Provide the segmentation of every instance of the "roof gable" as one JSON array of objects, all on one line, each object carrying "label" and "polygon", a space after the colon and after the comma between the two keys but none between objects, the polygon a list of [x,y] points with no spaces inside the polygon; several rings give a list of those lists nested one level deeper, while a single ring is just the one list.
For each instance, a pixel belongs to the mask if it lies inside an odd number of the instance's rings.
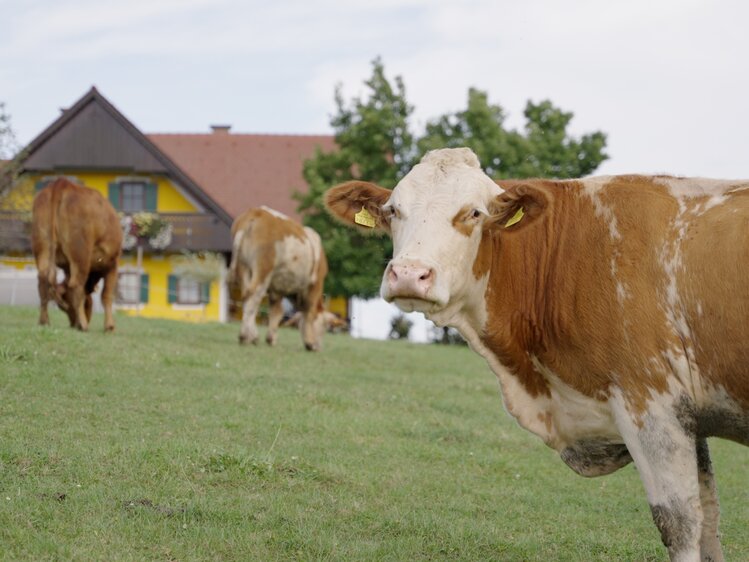
[{"label": "roof gable", "polygon": [[231,225],[231,216],[205,191],[93,87],[87,93],[31,142],[24,150],[21,157],[21,171],[59,171],[76,169],[107,170],[146,173],[159,173],[167,175],[205,208],[220,218],[224,224]]},{"label": "roof gable", "polygon": [[108,169],[150,173],[167,173],[167,167],[155,157],[152,150],[145,146],[135,133],[137,129],[100,95],[96,89],[92,89],[72,107],[67,110],[30,144],[23,168],[29,171],[48,171],[70,169]]}]

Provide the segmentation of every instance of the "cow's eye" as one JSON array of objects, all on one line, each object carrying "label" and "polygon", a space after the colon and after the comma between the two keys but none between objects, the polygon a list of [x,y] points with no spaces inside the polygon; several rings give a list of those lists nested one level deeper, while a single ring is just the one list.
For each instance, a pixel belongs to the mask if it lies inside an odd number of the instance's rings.
[{"label": "cow's eye", "polygon": [[470,214],[470,217],[474,219],[478,219],[481,215],[482,214],[480,210],[478,209],[473,209]]},{"label": "cow's eye", "polygon": [[388,219],[397,218],[399,217],[399,214],[396,208],[392,205],[387,205],[383,210],[385,215]]}]

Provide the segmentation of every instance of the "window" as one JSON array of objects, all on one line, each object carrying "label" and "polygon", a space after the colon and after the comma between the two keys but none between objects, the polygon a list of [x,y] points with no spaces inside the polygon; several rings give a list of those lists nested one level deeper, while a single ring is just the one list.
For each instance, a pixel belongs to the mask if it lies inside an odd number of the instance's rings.
[{"label": "window", "polygon": [[177,302],[181,304],[198,304],[201,302],[200,297],[200,284],[194,280],[179,278],[177,282]]},{"label": "window", "polygon": [[120,197],[121,203],[120,210],[126,213],[131,213],[145,210],[145,184],[141,182],[124,182],[120,184]]},{"label": "window", "polygon": [[135,272],[119,272],[116,294],[116,302],[119,304],[135,304],[148,302],[148,275]]},{"label": "window", "polygon": [[209,302],[210,286],[208,283],[201,283],[195,280],[174,275],[169,275],[168,280],[168,301],[170,304],[193,305],[207,304]]},{"label": "window", "polygon": [[119,179],[109,184],[109,199],[115,209],[127,213],[134,213],[144,211],[156,212],[157,208],[157,185],[140,178],[129,178],[127,179]]}]

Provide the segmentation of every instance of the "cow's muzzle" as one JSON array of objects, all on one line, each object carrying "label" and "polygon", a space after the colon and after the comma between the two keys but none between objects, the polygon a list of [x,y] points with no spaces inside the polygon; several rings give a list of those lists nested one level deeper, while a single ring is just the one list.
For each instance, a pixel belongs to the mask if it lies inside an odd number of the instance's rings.
[{"label": "cow's muzzle", "polygon": [[385,275],[386,279],[384,297],[389,301],[396,299],[414,299],[427,301],[431,300],[428,293],[434,284],[436,275],[434,268],[414,261],[393,262],[389,264]]}]

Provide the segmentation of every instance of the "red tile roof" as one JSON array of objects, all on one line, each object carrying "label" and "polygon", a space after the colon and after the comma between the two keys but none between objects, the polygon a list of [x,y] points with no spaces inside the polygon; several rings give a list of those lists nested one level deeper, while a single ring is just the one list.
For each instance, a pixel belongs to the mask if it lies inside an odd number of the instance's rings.
[{"label": "red tile roof", "polygon": [[247,134],[232,134],[225,128],[214,127],[214,133],[200,134],[148,134],[147,137],[189,176],[234,219],[247,208],[265,205],[299,219],[296,209],[298,204],[291,196],[296,191],[307,191],[307,185],[302,175],[303,161],[314,156],[317,147],[326,152],[335,150],[334,136]]}]

